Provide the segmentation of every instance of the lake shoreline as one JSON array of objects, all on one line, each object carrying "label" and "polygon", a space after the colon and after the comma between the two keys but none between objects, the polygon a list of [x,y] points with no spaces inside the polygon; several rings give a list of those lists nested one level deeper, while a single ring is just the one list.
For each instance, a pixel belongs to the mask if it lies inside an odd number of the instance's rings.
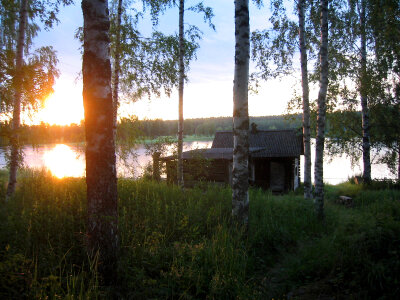
[{"label": "lake shoreline", "polygon": [[[56,143],[30,146],[26,144],[23,148],[25,156],[25,163],[27,167],[39,169],[44,167],[56,173],[61,177],[64,172],[65,176],[80,177],[84,176],[85,162],[84,143],[78,143],[64,144],[60,143]],[[118,176],[123,177],[132,177],[136,178],[141,176],[148,165],[152,163],[152,159],[147,153],[144,145],[156,140],[141,140],[132,151],[127,153],[128,157],[121,157],[117,152],[117,162]],[[326,156],[326,160],[324,163],[324,182],[330,184],[337,184],[345,181],[362,173],[361,162],[352,167],[350,158],[345,155],[332,157]],[[212,137],[208,136],[186,136],[184,140],[185,146],[184,151],[199,148],[209,148],[212,144]],[[374,164],[372,170],[372,175],[373,179],[395,179],[395,176],[391,174],[385,165]],[[0,168],[4,169],[6,165],[5,154],[6,149],[2,148],[0,151]],[[303,174],[302,167],[304,164],[304,156],[301,157],[300,169],[301,181],[303,180]],[[170,147],[166,155],[171,155],[173,151],[173,146]],[[312,161],[314,161],[315,150],[312,150]]]}]

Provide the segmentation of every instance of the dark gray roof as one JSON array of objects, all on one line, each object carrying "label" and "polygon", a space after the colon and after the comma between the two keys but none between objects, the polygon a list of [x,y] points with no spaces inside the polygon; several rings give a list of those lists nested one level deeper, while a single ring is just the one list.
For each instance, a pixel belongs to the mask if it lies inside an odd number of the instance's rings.
[{"label": "dark gray roof", "polygon": [[[300,131],[290,129],[292,130],[272,130],[264,131],[260,130],[256,132],[249,132],[249,144],[251,156],[256,157],[296,157],[303,154],[303,150],[302,135]],[[233,148],[233,131],[217,131],[212,145],[212,149],[225,148]]]},{"label": "dark gray roof", "polygon": [[[297,130],[271,130],[265,131],[249,132],[249,149],[251,157],[297,157],[303,154],[303,145],[301,132]],[[231,160],[233,156],[233,131],[217,131],[211,148],[207,149],[200,149],[183,152],[183,159],[189,159],[194,158],[199,155],[207,159],[226,159]],[[176,158],[175,156],[169,156],[161,159],[168,160]]]}]

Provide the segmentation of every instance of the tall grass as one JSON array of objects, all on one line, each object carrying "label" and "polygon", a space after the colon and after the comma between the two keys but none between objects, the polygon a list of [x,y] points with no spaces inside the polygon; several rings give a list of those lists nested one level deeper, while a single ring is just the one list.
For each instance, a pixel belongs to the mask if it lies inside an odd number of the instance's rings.
[{"label": "tall grass", "polygon": [[[307,299],[323,294],[344,298],[358,297],[375,299],[382,296],[393,297],[399,292],[400,266],[400,192],[391,190],[369,191],[350,185],[327,187],[326,221],[324,225],[317,221],[314,215],[312,202],[294,194],[276,196],[261,190],[251,190],[249,228],[247,232],[231,220],[231,192],[229,188],[211,185],[182,190],[176,187],[144,180],[135,181],[123,179],[118,181],[119,203],[119,233],[121,244],[119,271],[119,286],[112,290],[101,285],[97,273],[97,259],[87,255],[85,246],[86,218],[85,183],[83,179],[68,178],[60,180],[45,172],[25,170],[21,175],[15,196],[7,203],[2,201],[0,209],[0,298],[5,299],[25,298],[50,299],[85,299],[108,298],[111,292],[123,299],[265,299],[292,296]],[[338,195],[351,193],[356,204],[351,209],[335,205],[334,200]],[[0,193],[3,200],[5,193],[6,173],[0,173]],[[300,289],[303,296],[296,296]]]}]

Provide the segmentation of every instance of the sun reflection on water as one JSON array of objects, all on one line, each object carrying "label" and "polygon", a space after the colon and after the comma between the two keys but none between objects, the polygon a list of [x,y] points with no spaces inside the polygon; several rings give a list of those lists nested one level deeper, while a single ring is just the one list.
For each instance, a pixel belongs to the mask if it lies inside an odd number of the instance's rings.
[{"label": "sun reflection on water", "polygon": [[49,151],[46,151],[43,155],[43,159],[45,167],[50,170],[53,175],[59,178],[70,177],[80,177],[84,176],[85,170],[85,163],[83,155],[80,155],[68,146],[64,144],[57,144],[54,148]]}]

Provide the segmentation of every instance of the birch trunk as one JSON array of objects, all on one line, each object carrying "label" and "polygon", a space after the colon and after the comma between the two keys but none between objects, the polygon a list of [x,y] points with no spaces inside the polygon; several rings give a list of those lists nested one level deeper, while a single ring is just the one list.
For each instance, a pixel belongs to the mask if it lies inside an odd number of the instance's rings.
[{"label": "birch trunk", "polygon": [[249,0],[235,0],[235,63],[234,76],[233,99],[233,134],[234,142],[233,159],[232,182],[232,215],[238,219],[242,223],[247,224],[248,220],[249,199],[248,192],[249,183],[248,181],[249,173],[248,169],[249,147],[248,135],[249,129],[248,102],[248,87],[249,65]]},{"label": "birch trunk", "polygon": [[318,97],[317,131],[316,144],[315,168],[314,172],[315,176],[315,204],[316,214],[319,219],[324,219],[324,194],[323,171],[323,157],[324,151],[325,129],[326,99],[328,84],[328,0],[320,0],[321,14],[321,33],[320,64],[321,71],[320,76],[320,87]]},{"label": "birch trunk", "polygon": [[19,14],[19,21],[18,38],[16,50],[16,54],[15,75],[13,79],[14,89],[13,117],[12,121],[11,146],[10,169],[9,180],[7,188],[6,197],[7,199],[12,196],[15,191],[17,180],[17,172],[20,156],[19,134],[20,122],[21,103],[23,74],[23,55],[27,23],[28,0],[21,0],[21,4]]},{"label": "birch trunk", "polygon": [[83,96],[85,115],[86,152],[86,173],[88,220],[88,242],[89,250],[93,255],[99,253],[99,271],[102,276],[105,285],[114,285],[117,281],[118,234],[117,193],[115,142],[113,132],[113,106],[111,84],[110,47],[110,41],[108,33],[110,27],[107,1],[99,0],[82,0],[82,7],[84,22],[84,47],[82,71],[83,75]]},{"label": "birch trunk", "polygon": [[119,102],[118,94],[119,90],[119,84],[121,53],[120,55],[121,49],[121,28],[122,6],[122,0],[118,0],[117,16],[116,33],[115,49],[114,50],[115,54],[114,55],[114,66],[113,70],[114,74],[112,75],[113,81],[112,100],[113,98],[113,114],[114,130],[114,134],[116,134],[117,125],[117,121]]},{"label": "birch trunk", "polygon": [[397,179],[400,183],[400,141],[398,141],[397,144],[398,158],[397,156],[398,160],[398,168],[397,173],[398,171],[397,175]]},{"label": "birch trunk", "polygon": [[370,150],[370,132],[368,100],[366,90],[366,75],[367,61],[366,40],[365,17],[365,0],[361,0],[360,9],[360,36],[361,66],[360,91],[362,114],[362,126],[363,142],[362,146],[363,152],[363,181],[366,183],[370,183],[371,179],[371,173]]},{"label": "birch trunk", "polygon": [[183,172],[183,131],[184,127],[183,118],[183,103],[184,81],[184,76],[185,72],[184,67],[184,54],[185,56],[184,49],[184,0],[180,0],[179,5],[179,88],[178,86],[179,92],[179,110],[178,133],[178,151],[177,174],[178,178],[177,179],[179,186],[183,187],[184,183]]},{"label": "birch trunk", "polygon": [[309,85],[308,81],[307,54],[306,44],[305,29],[305,17],[304,12],[305,0],[299,0],[298,6],[299,28],[299,34],[300,56],[302,79],[302,90],[303,96],[302,100],[303,108],[303,133],[304,155],[304,196],[307,200],[312,198],[311,181],[311,155],[310,132],[310,119],[309,96]]}]

